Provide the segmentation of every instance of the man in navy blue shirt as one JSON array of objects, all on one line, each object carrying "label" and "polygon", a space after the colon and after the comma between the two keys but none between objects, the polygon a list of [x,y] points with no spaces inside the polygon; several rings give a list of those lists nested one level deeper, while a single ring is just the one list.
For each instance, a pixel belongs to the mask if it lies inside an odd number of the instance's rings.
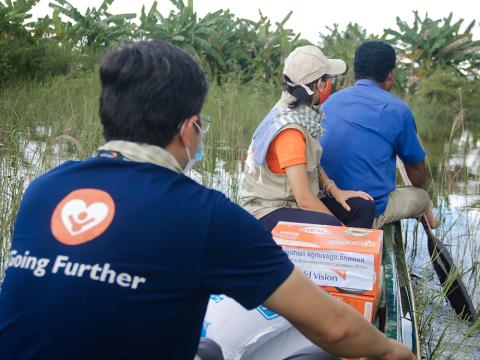
[{"label": "man in navy blue shirt", "polygon": [[[432,212],[430,199],[424,188],[426,181],[425,152],[417,136],[415,119],[411,110],[402,100],[390,93],[395,75],[395,65],[396,57],[394,49],[388,44],[378,41],[364,42],[356,51],[354,63],[356,81],[355,85],[333,94],[322,107],[325,113],[324,126],[326,131],[320,142],[324,151],[321,164],[332,179],[342,188],[357,188],[370,194],[375,200],[376,210],[374,227],[381,227],[385,224],[406,218],[416,218],[426,214],[431,226],[435,225],[435,219]],[[404,162],[407,173],[414,187],[396,187],[396,156]]]},{"label": "man in navy blue shirt", "polygon": [[199,115],[207,93],[206,75],[187,53],[166,43],[151,41],[136,43],[113,52],[104,59],[100,69],[101,84],[100,113],[106,142],[95,157],[81,161],[69,161],[33,181],[25,193],[17,216],[6,276],[0,295],[0,352],[3,359],[193,359],[196,353],[209,295],[213,293],[227,294],[249,309],[262,304],[284,316],[316,344],[339,356],[366,356],[376,359],[414,359],[413,354],[404,346],[388,339],[352,309],[323,292],[294,267],[285,254],[259,222],[220,193],[203,187],[183,174],[197,157],[208,122]]}]

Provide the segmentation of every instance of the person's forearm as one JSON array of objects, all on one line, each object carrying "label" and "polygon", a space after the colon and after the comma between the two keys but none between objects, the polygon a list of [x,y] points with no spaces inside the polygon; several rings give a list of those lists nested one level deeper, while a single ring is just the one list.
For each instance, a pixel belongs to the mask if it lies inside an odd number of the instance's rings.
[{"label": "person's forearm", "polygon": [[324,213],[331,214],[330,210],[328,209],[322,201],[311,192],[302,192],[301,196],[297,194],[295,197],[298,206],[302,209],[311,211],[315,211]]},{"label": "person's forearm", "polygon": [[411,182],[414,187],[425,188],[426,184],[426,178],[425,174],[417,171],[408,171],[407,169],[407,173],[409,178]]},{"label": "person's forearm", "polygon": [[331,213],[325,205],[311,189],[311,186],[306,169],[305,164],[298,164],[285,168],[286,175],[292,190],[296,203],[301,209],[331,214]]},{"label": "person's forearm", "polygon": [[405,168],[407,175],[411,182],[413,186],[421,188],[425,188],[426,184],[426,167],[424,162],[420,162],[422,163],[414,164],[409,164],[405,163]]},{"label": "person's forearm", "polygon": [[322,167],[320,167],[319,170],[319,178],[318,176],[320,188],[324,191],[329,195],[335,198],[335,193],[342,190],[338,188],[333,180],[329,178],[325,171],[324,171]]},{"label": "person's forearm", "polygon": [[[331,344],[321,344],[325,350],[335,352],[337,356],[348,357],[355,356],[361,352],[364,356],[375,358],[379,358],[384,355],[389,351],[390,347],[388,338],[371,324],[367,322],[364,318],[353,309],[348,307],[342,303],[344,308],[338,319],[338,323],[345,324],[347,328],[343,336]],[[338,349],[342,349],[342,353],[338,353]]]},{"label": "person's forearm", "polygon": [[319,167],[319,176],[318,176],[320,188],[325,190],[325,189],[329,184],[329,182],[332,182],[334,184],[328,176],[322,167]]},{"label": "person's forearm", "polygon": [[335,355],[342,357],[367,357],[380,360],[390,359],[401,360],[413,360],[413,354],[403,345],[389,339],[366,320],[352,308],[327,293],[314,284],[304,275],[300,269],[296,268],[277,290],[265,301],[264,305],[283,316],[288,320],[310,340],[317,345]]},{"label": "person's forearm", "polygon": [[329,307],[332,314],[335,319],[335,330],[330,332],[326,338],[325,333],[317,334],[310,331],[299,326],[300,330],[312,341],[318,346],[334,355],[342,357],[354,357],[360,355],[377,359],[385,355],[391,348],[387,337],[364,319],[364,318],[353,309],[336,299],[332,298],[334,305]]}]

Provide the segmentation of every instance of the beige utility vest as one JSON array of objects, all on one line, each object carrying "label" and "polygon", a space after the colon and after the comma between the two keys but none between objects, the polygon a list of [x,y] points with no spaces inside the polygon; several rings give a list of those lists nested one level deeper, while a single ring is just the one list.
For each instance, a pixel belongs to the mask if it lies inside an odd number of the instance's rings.
[{"label": "beige utility vest", "polygon": [[[262,166],[257,165],[253,159],[253,150],[252,143],[249,147],[244,172],[244,181],[243,188],[240,198],[240,205],[246,210],[258,219],[279,208],[298,208],[292,189],[288,181],[286,174],[275,174],[271,172],[266,163],[266,159]],[[283,130],[291,128],[299,130],[304,134],[306,141],[306,165],[310,188],[313,194],[318,195],[320,191],[319,186],[319,171],[322,149],[317,139],[313,138],[308,131],[301,126],[296,124],[288,124],[280,129],[277,134]]]}]

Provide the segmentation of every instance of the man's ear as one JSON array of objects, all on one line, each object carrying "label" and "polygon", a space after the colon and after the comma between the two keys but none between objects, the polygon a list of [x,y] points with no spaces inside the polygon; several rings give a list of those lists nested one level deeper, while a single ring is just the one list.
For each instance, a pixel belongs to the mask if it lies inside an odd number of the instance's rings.
[{"label": "man's ear", "polygon": [[387,76],[385,80],[382,85],[382,89],[383,88],[388,91],[389,91],[393,88],[395,75],[395,69],[392,69],[387,75]]},{"label": "man's ear", "polygon": [[388,73],[387,78],[387,80],[393,82],[395,77],[395,69],[393,69]]},{"label": "man's ear", "polygon": [[194,124],[196,120],[197,122],[198,116],[194,115],[189,118],[185,119],[180,129],[179,135],[181,139],[185,146],[189,146],[192,136],[192,132],[196,132],[197,130]]}]

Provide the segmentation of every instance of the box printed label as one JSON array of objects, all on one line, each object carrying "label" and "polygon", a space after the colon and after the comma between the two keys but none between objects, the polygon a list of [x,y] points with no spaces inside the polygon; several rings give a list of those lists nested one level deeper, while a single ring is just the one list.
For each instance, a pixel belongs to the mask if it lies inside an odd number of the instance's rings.
[{"label": "box printed label", "polygon": [[303,270],[304,274],[312,280],[316,284],[320,286],[326,286],[365,290],[372,290],[375,279],[375,275],[374,272],[366,272],[355,270],[354,271],[335,268],[329,268],[318,266],[312,266],[301,264],[296,266]]},{"label": "box printed label", "polygon": [[292,262],[304,272],[313,282],[322,287],[327,291],[345,294],[360,294],[373,297],[377,303],[380,295],[379,288],[379,281],[381,260],[383,231],[379,230],[352,228],[333,226],[297,223],[279,222],[272,231],[273,238],[281,246]]},{"label": "box printed label", "polygon": [[312,250],[284,248],[290,260],[303,271],[305,275],[311,279],[316,284],[320,286],[328,286],[372,291],[375,281],[374,258],[373,254],[365,254],[341,251],[321,250]]},{"label": "box printed label", "polygon": [[289,259],[297,265],[306,264],[313,264],[323,266],[341,268],[346,269],[344,270],[353,269],[369,272],[374,272],[374,256],[375,255],[342,251],[322,250],[307,250],[301,249],[283,248],[284,252],[288,255]]}]

